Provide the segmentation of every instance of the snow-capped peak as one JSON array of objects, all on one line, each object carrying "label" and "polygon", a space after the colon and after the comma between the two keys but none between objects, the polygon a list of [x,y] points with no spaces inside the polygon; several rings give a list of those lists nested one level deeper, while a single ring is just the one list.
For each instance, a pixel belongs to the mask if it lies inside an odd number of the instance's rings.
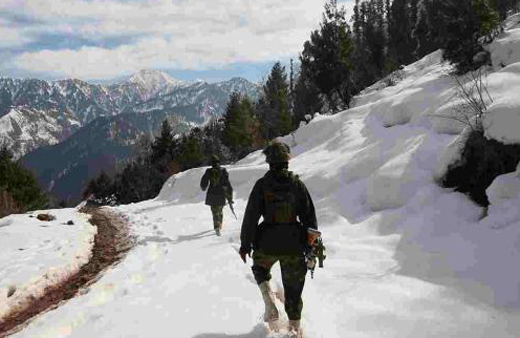
[{"label": "snow-capped peak", "polygon": [[140,71],[132,75],[126,82],[138,84],[144,87],[151,97],[152,96],[158,94],[160,92],[167,91],[173,88],[176,88],[188,85],[188,83],[181,80],[175,79],[168,74],[164,72],[155,70],[140,70]]}]

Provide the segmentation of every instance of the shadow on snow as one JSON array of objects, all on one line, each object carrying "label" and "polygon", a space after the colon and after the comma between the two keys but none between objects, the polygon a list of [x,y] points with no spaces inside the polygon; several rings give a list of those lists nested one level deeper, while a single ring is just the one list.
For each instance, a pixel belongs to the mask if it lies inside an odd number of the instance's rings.
[{"label": "shadow on snow", "polygon": [[197,335],[191,338],[264,338],[268,335],[268,331],[264,325],[262,324],[257,324],[251,332],[243,334],[237,334],[215,333],[204,333]]},{"label": "shadow on snow", "polygon": [[168,237],[156,236],[147,236],[138,242],[139,245],[146,245],[149,243],[165,243],[178,244],[184,242],[197,240],[206,237],[213,236],[214,230],[206,230],[201,232],[189,235],[182,235],[178,236],[176,240],[174,240]]}]

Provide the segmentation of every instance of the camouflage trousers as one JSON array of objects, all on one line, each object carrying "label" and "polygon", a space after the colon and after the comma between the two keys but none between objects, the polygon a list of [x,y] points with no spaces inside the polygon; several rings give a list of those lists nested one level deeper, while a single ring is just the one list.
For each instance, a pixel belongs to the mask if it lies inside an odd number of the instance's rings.
[{"label": "camouflage trousers", "polygon": [[225,206],[211,206],[211,210],[213,217],[214,230],[215,229],[222,229],[223,215],[223,207]]},{"label": "camouflage trousers", "polygon": [[284,307],[289,319],[292,320],[300,320],[303,307],[302,294],[304,286],[307,268],[303,254],[301,255],[268,255],[256,249],[253,253],[253,265],[252,269],[256,282],[260,284],[265,281],[269,281],[272,277],[270,272],[273,265],[279,260],[280,263],[285,302]]}]

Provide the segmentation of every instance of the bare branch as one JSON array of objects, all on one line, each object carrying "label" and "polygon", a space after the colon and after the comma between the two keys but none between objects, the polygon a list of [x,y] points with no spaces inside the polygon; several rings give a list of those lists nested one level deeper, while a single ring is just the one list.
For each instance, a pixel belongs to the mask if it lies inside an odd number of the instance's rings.
[{"label": "bare branch", "polygon": [[493,102],[492,98],[483,79],[483,70],[480,69],[462,77],[455,77],[457,88],[457,92],[456,97],[464,101],[454,108],[455,113],[455,117],[445,116],[470,126],[474,130],[483,131],[483,120],[488,108],[488,104]]}]

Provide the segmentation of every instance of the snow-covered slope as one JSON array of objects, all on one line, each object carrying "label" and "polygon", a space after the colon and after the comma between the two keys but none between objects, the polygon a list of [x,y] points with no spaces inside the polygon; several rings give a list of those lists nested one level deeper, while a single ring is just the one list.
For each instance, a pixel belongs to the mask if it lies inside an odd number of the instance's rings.
[{"label": "snow-covered slope", "polygon": [[56,144],[69,136],[80,127],[80,122],[71,114],[67,112],[45,111],[23,107],[13,108],[6,114],[0,118],[0,143],[4,142],[9,145],[14,154],[19,155],[25,154],[32,150],[42,146]]},{"label": "snow-covered slope", "polygon": [[[375,86],[356,98],[355,107],[334,116],[316,116],[311,122],[283,140],[292,146],[293,156],[290,166],[307,185],[314,199],[327,250],[325,269],[318,269],[314,280],[308,278],[304,292],[303,324],[308,338],[366,337],[463,338],[487,337],[512,338],[520,336],[520,271],[517,266],[520,259],[519,168],[516,173],[499,176],[488,190],[491,204],[487,214],[464,195],[438,186],[434,181],[458,155],[461,133],[465,126],[445,117],[453,112],[459,102],[454,97],[454,80],[447,74],[448,66],[440,62],[439,52],[404,68],[401,81],[390,87]],[[214,237],[210,210],[204,203],[204,194],[198,187],[204,168],[190,170],[171,177],[155,200],[117,208],[129,216],[138,244],[117,267],[108,271],[87,293],[38,318],[14,337],[177,337],[183,338],[266,337],[266,330],[261,321],[263,304],[250,270],[238,257],[240,223],[253,183],[268,170],[259,150],[228,169],[235,194],[238,221],[225,208],[223,237]],[[518,62],[488,75],[490,95],[494,98],[489,119],[506,119],[520,130],[520,123],[512,117],[520,108],[520,103],[502,95],[504,88],[520,88]],[[515,142],[508,129],[497,129],[492,137]],[[506,30],[504,43],[514,43],[515,25]],[[274,266],[275,289],[282,289],[279,268]]]}]

